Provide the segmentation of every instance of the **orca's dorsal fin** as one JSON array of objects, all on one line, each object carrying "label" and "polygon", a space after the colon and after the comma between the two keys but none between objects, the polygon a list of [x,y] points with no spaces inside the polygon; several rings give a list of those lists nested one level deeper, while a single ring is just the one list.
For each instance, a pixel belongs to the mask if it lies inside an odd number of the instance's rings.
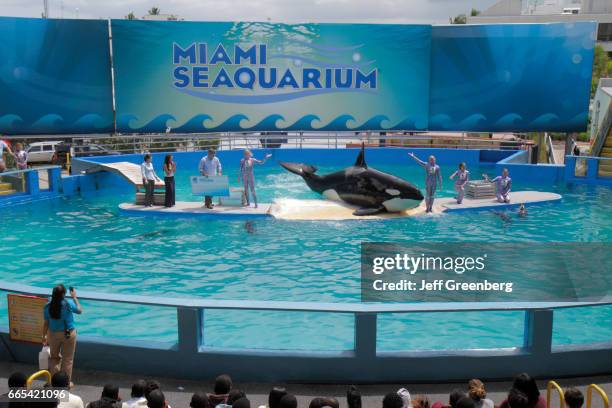
[{"label": "orca's dorsal fin", "polygon": [[356,167],[361,167],[366,168],[368,167],[365,160],[365,143],[362,143],[361,150],[358,156],[354,165]]}]

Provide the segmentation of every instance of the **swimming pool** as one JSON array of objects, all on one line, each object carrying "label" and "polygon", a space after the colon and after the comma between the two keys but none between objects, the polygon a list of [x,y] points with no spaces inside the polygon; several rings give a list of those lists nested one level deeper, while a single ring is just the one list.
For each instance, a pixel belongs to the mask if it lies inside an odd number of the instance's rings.
[{"label": "swimming pool", "polygon": [[[526,219],[520,219],[511,213],[508,221],[488,212],[420,216],[398,220],[357,222],[262,220],[245,225],[245,221],[147,218],[120,215],[116,205],[133,199],[133,193],[111,191],[60,199],[4,210],[0,226],[3,279],[47,288],[60,281],[78,288],[95,291],[179,297],[204,297],[222,299],[359,302],[360,242],[466,241],[609,242],[612,235],[612,191],[607,187],[530,185],[516,182],[514,189],[539,189],[563,194],[562,202],[534,207]],[[354,322],[351,315],[222,311],[206,311],[207,334],[204,345],[217,347],[328,350],[351,349]],[[403,350],[517,347],[522,346],[524,312],[463,312],[413,315],[383,315],[379,316],[378,347],[382,350]],[[85,302],[86,314],[78,320],[81,334],[172,342],[176,340],[176,313],[169,309]],[[555,310],[554,345],[609,341],[612,337],[612,307]],[[277,198],[317,198],[297,176],[287,173],[274,163],[256,169],[260,202],[269,202]],[[422,169],[412,165],[377,165],[378,169],[399,175],[423,187]],[[177,177],[177,200],[193,200],[187,179],[196,169],[180,168]],[[452,184],[446,180],[455,168],[442,166],[445,182],[441,196],[453,196]],[[234,184],[237,177],[236,166],[224,161],[225,172]],[[472,168],[472,176],[494,172],[490,167]],[[0,310],[0,324],[6,325],[6,310]],[[329,166],[318,170],[323,173],[343,166]]]}]

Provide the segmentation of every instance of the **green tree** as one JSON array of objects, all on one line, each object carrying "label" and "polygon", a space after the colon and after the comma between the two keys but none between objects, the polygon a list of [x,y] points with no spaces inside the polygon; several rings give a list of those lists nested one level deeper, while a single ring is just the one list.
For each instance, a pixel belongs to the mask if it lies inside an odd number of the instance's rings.
[{"label": "green tree", "polygon": [[133,11],[130,11],[125,17],[125,19],[130,20],[135,20],[136,18],[136,17]]},{"label": "green tree", "polygon": [[467,22],[467,18],[465,14],[460,14],[452,18],[450,18],[450,23],[453,24],[466,24]]},{"label": "green tree", "polygon": [[591,96],[593,96],[597,88],[600,78],[604,78],[607,77],[610,71],[608,69],[610,62],[609,58],[605,50],[599,45],[597,45],[594,50],[593,71],[592,77],[591,92]]},{"label": "green tree", "polygon": [[158,15],[160,14],[160,10],[159,7],[152,7],[148,12],[149,15]]},{"label": "green tree", "polygon": [[470,17],[471,15],[472,17],[480,15],[480,11],[474,8],[472,8],[470,13]]}]

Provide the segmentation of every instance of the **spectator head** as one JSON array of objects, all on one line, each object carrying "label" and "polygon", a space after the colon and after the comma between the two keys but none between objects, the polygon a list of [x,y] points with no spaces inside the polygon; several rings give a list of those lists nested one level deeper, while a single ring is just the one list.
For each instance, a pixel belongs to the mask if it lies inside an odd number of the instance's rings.
[{"label": "spectator head", "polygon": [[215,150],[211,148],[212,149],[208,149],[207,153],[209,158],[213,158],[215,156],[216,152]]},{"label": "spectator head", "polygon": [[465,392],[463,390],[459,389],[454,389],[449,395],[449,403],[450,407],[455,408],[456,408],[457,404],[458,401],[462,398],[466,396]]},{"label": "spectator head", "polygon": [[208,398],[206,394],[202,392],[197,392],[192,395],[190,406],[192,408],[210,408],[210,403]]},{"label": "spectator head", "polygon": [[411,396],[408,390],[404,388],[402,388],[397,391],[397,394],[402,398],[403,402],[403,408],[410,408],[412,407]]},{"label": "spectator head", "polygon": [[347,399],[348,407],[351,408],[361,408],[362,404],[361,395],[358,389],[353,385],[351,385],[347,391]]},{"label": "spectator head", "polygon": [[469,391],[468,389],[468,394],[470,398],[477,402],[481,400],[486,398],[486,391],[484,385],[481,380],[477,379],[473,379],[469,381],[468,385]]},{"label": "spectator head", "polygon": [[246,397],[242,397],[238,399],[232,404],[232,408],[250,408],[250,402]]},{"label": "spectator head", "polygon": [[145,162],[149,162],[151,159],[151,155],[149,154],[145,154],[144,156],[144,160]]},{"label": "spectator head", "polygon": [[403,401],[401,397],[395,392],[390,392],[392,393],[389,393],[384,396],[382,404],[383,408],[402,408],[403,406]]},{"label": "spectator head", "polygon": [[229,375],[224,374],[219,376],[215,379],[214,389],[214,393],[218,395],[224,395],[229,393],[232,387],[232,381]]},{"label": "spectator head", "polygon": [[335,408],[339,408],[339,403],[337,399],[330,397],[317,397],[313,399],[312,399],[309,405],[309,408],[321,408],[326,407]]},{"label": "spectator head", "polygon": [[134,398],[140,398],[145,396],[145,392],[147,387],[147,383],[144,379],[140,379],[133,384],[131,390],[131,397]]},{"label": "spectator head", "polygon": [[412,404],[413,408],[430,408],[430,402],[427,396],[425,395],[416,395],[412,400]]},{"label": "spectator head", "polygon": [[27,377],[24,373],[20,372],[16,372],[12,374],[11,374],[9,378],[8,379],[8,387],[11,388],[21,388],[26,387],[27,381]]},{"label": "spectator head", "polygon": [[568,408],[581,408],[584,402],[584,397],[582,392],[578,389],[574,387],[570,387],[565,390],[564,395],[564,399],[566,404]]},{"label": "spectator head", "polygon": [[163,393],[160,389],[156,389],[151,391],[147,397],[147,404],[148,408],[165,408],[166,406],[166,402],[165,397]]},{"label": "spectator head", "polygon": [[228,405],[233,405],[233,403],[242,398],[246,398],[246,394],[241,390],[237,389],[233,389],[228,393],[227,404]]},{"label": "spectator head", "polygon": [[283,387],[274,387],[270,390],[268,398],[268,407],[271,408],[279,408],[279,404],[282,397],[286,395],[287,393],[286,389]]},{"label": "spectator head", "polygon": [[530,404],[529,400],[526,394],[516,388],[512,388],[509,393],[507,400],[509,408],[529,408]]},{"label": "spectator head", "polygon": [[60,371],[52,375],[51,383],[52,387],[57,388],[68,388],[69,386],[70,381],[69,377],[65,371]]},{"label": "spectator head", "polygon": [[144,397],[148,399],[148,396],[152,391],[161,389],[161,386],[159,382],[155,380],[148,380],[147,379],[145,388]]},{"label": "spectator head", "polygon": [[471,398],[465,395],[458,400],[457,400],[455,404],[455,408],[474,408],[477,406],[476,405],[475,401]]},{"label": "spectator head", "polygon": [[279,408],[297,408],[297,400],[295,396],[291,394],[285,394],[281,399],[279,403]]},{"label": "spectator head", "polygon": [[102,394],[102,398],[107,398],[115,400],[119,400],[119,390],[117,386],[112,384],[106,384],[103,389]]},{"label": "spectator head", "polygon": [[538,401],[540,394],[535,380],[530,376],[526,373],[521,373],[515,377],[512,387],[524,393],[527,397],[529,401],[530,405],[534,405]]}]

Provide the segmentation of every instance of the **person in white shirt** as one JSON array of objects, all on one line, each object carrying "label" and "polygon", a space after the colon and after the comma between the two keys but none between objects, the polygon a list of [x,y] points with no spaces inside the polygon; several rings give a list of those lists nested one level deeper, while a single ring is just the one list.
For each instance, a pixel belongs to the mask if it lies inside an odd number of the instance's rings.
[{"label": "person in white shirt", "polygon": [[[54,374],[51,380],[51,384],[53,388],[70,388],[70,381],[68,376],[66,372],[61,371]],[[82,399],[78,396],[69,392],[68,395],[68,400],[61,400],[58,405],[59,408],[85,408]]]},{"label": "person in white shirt", "polygon": [[141,165],[141,170],[143,182],[143,186],[145,187],[145,201],[144,203],[145,207],[149,207],[153,205],[154,201],[154,197],[155,181],[162,181],[156,174],[152,162],[150,153],[144,156],[144,161]]},{"label": "person in white shirt", "polygon": [[[218,176],[222,175],[222,167],[220,161],[216,156],[216,153],[214,149],[209,149],[207,156],[203,157],[200,161],[199,166],[199,171],[201,175],[206,177],[211,176]],[[210,209],[214,208],[213,207],[212,200],[212,196],[205,196],[205,206]]]},{"label": "person in white shirt", "polygon": [[3,155],[4,153],[4,149],[6,149],[9,154],[13,155],[13,153],[8,144],[3,141],[4,140],[0,140],[0,172],[4,172],[6,169],[6,165],[4,161]]},{"label": "person in white shirt", "polygon": [[135,382],[132,386],[131,394],[131,398],[127,400],[122,402],[122,408],[147,408],[147,401],[145,397],[145,392],[147,385],[146,381],[141,379]]}]

